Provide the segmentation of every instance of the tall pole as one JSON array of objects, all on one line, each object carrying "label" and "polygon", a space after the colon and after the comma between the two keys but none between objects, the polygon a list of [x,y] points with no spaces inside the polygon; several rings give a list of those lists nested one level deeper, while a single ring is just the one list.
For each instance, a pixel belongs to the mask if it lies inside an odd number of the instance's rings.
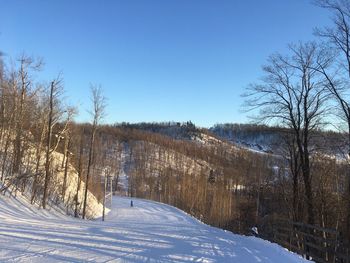
[{"label": "tall pole", "polygon": [[113,193],[112,182],[113,178],[114,177],[110,176],[110,191],[111,197],[110,201],[111,203],[111,210],[112,208],[112,201]]},{"label": "tall pole", "polygon": [[104,193],[103,204],[103,208],[102,221],[105,221],[105,210],[106,196],[107,180],[107,178],[105,174],[104,177]]}]

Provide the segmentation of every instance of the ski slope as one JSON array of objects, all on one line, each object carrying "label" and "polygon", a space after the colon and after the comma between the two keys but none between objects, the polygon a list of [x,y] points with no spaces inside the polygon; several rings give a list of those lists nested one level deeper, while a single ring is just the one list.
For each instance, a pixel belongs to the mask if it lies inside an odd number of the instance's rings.
[{"label": "ski slope", "polygon": [[130,207],[130,198],[114,197],[112,209],[106,218],[106,222],[96,221],[85,221],[68,217],[58,213],[40,210],[32,207],[22,198],[15,199],[0,196],[0,262],[244,262],[250,262],[254,263],[263,262],[305,262],[307,261],[275,244],[257,238],[241,236],[205,225],[177,209],[167,205],[139,199],[133,199],[134,207]]}]

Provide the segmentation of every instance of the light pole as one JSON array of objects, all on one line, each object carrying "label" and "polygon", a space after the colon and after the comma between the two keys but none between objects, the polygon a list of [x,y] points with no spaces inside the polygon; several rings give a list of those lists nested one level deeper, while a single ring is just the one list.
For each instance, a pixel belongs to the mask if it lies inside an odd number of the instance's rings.
[{"label": "light pole", "polygon": [[113,189],[112,185],[113,177],[112,176],[108,176],[110,177],[110,197],[111,195],[110,200],[111,204],[111,208],[112,210],[112,205],[113,193]]},{"label": "light pole", "polygon": [[[113,178],[110,175],[111,170],[110,167],[106,167],[104,170],[104,185],[103,202],[103,208],[102,217],[102,221],[105,221],[105,213],[106,199],[107,183],[108,177]],[[111,204],[112,206],[112,202],[111,200]],[[111,198],[112,200],[112,195]],[[112,188],[111,189],[112,191]]]},{"label": "light pole", "polygon": [[104,190],[103,205],[103,210],[102,221],[106,220],[105,219],[105,210],[106,194],[107,178],[106,174],[105,176],[104,174]]}]

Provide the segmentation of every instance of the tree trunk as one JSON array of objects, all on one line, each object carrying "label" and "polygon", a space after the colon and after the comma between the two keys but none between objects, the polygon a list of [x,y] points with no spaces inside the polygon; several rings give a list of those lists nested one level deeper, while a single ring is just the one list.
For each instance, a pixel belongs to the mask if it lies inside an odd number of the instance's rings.
[{"label": "tree trunk", "polygon": [[68,138],[68,143],[65,145],[67,145],[66,150],[65,158],[64,175],[63,185],[62,190],[62,194],[63,202],[64,204],[66,191],[67,181],[68,170],[69,162],[69,157],[70,151],[69,153],[70,143],[70,138]]},{"label": "tree trunk", "polygon": [[89,182],[91,166],[92,164],[93,151],[93,147],[95,136],[95,128],[96,130],[95,124],[92,129],[92,132],[90,141],[89,154],[87,172],[85,184],[84,200],[83,209],[83,219],[85,219],[86,215],[87,198]]},{"label": "tree trunk", "polygon": [[[347,177],[348,182],[347,197],[347,212],[346,223],[346,227],[348,240],[350,243],[350,162],[349,164],[348,162]],[[348,154],[348,158],[350,158],[350,119],[348,119]],[[349,162],[349,160],[347,161]]]},{"label": "tree trunk", "polygon": [[42,145],[44,140],[45,130],[45,124],[43,123],[42,129],[39,142],[36,149],[36,166],[33,183],[32,188],[31,204],[33,204],[34,203],[37,192],[38,187],[39,175],[39,170],[41,158],[41,153]]},{"label": "tree trunk", "polygon": [[50,176],[50,160],[51,140],[52,132],[53,104],[53,96],[54,82],[51,83],[50,98],[50,107],[48,123],[47,145],[46,154],[45,173],[44,192],[42,201],[42,205],[43,209],[46,209],[46,206],[48,191]]},{"label": "tree trunk", "polygon": [[78,176],[76,193],[75,200],[75,217],[78,217],[79,197],[79,193],[81,185],[82,166],[83,150],[83,143],[84,129],[81,135],[80,142],[79,160],[78,163]]}]

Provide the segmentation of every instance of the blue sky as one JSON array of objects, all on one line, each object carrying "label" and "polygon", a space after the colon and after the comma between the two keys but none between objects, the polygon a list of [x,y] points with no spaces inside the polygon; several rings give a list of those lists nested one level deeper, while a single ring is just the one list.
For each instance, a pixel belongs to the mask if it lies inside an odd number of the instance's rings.
[{"label": "blue sky", "polygon": [[243,102],[240,96],[249,83],[258,80],[262,73],[261,68],[269,54],[277,51],[284,52],[288,43],[315,39],[311,34],[314,27],[329,24],[329,13],[312,5],[311,1],[305,0],[126,0],[83,1],[59,0],[54,1],[38,0],[0,0],[0,50],[6,54],[6,59],[18,57],[22,53],[45,58],[45,67],[37,79],[49,81],[57,76],[59,72],[63,73],[66,95],[70,104],[77,105],[79,109],[78,121],[89,121],[87,110],[90,106],[89,89],[90,82],[101,85],[108,100],[107,115],[104,122],[110,123],[126,121],[130,122],[151,121],[183,121],[192,120],[196,125],[208,127],[216,123],[231,122],[248,122],[247,116],[239,111]]}]

